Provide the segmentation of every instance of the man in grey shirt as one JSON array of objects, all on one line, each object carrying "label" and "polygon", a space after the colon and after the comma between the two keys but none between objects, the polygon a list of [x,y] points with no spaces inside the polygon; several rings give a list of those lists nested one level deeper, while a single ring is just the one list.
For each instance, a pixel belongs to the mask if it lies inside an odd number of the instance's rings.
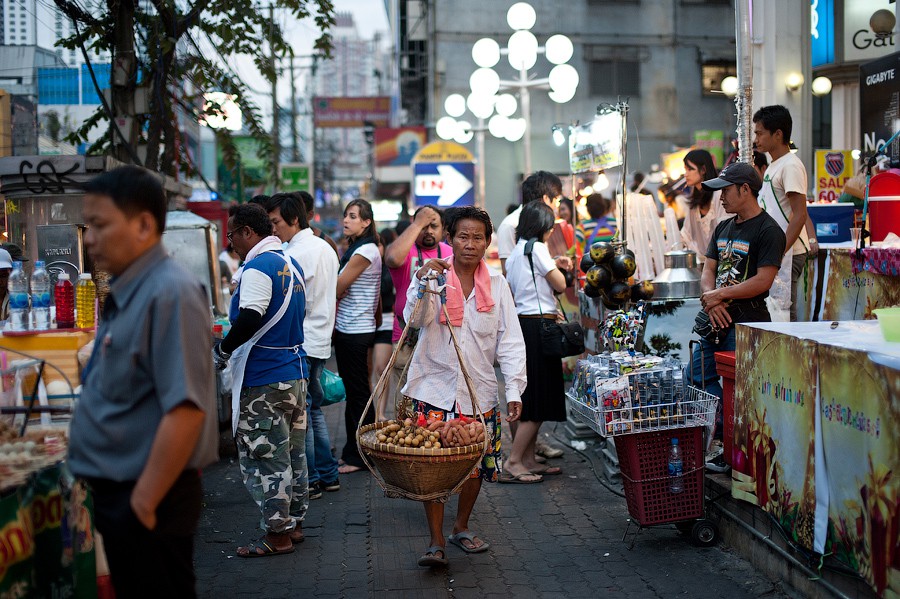
[{"label": "man in grey shirt", "polygon": [[157,176],[139,167],[127,166],[104,173],[87,183],[83,214],[88,227],[83,241],[97,268],[113,275],[90,360],[84,371],[82,395],[71,424],[68,464],[74,474],[88,482],[94,497],[96,527],[103,536],[114,588],[118,597],[194,597],[193,540],[200,513],[202,494],[198,469],[216,460],[216,413],[213,382],[211,322],[207,296],[200,282],[169,258],[161,242],[166,216],[166,200]]}]

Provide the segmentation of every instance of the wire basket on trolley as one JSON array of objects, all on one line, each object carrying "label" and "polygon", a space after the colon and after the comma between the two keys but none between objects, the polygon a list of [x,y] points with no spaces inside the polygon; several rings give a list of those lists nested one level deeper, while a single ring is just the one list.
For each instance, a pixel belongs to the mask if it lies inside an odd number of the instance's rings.
[{"label": "wire basket on trolley", "polygon": [[426,288],[429,280],[436,279],[439,285],[445,284],[440,276],[425,276],[420,284],[417,301],[412,315],[404,328],[388,364],[375,387],[361,416],[361,423],[375,398],[380,397],[397,357],[398,352],[409,333],[410,323],[415,321],[426,293],[441,295],[440,303],[470,396],[473,415],[484,431],[484,441],[457,447],[424,448],[399,446],[378,441],[378,433],[393,424],[389,421],[359,426],[356,434],[361,456],[388,497],[404,498],[416,501],[446,501],[452,494],[457,493],[490,447],[493,440],[478,405],[473,383],[467,371],[459,344],[446,309],[444,292],[437,292]]},{"label": "wire basket on trolley", "polygon": [[664,392],[665,386],[658,383],[658,379],[666,377],[663,372],[658,371],[637,371],[618,377],[594,379],[590,394],[577,394],[572,390],[567,394],[572,411],[597,433],[604,437],[608,437],[697,426],[709,427],[714,424],[718,398],[695,387],[672,386],[675,392]]}]

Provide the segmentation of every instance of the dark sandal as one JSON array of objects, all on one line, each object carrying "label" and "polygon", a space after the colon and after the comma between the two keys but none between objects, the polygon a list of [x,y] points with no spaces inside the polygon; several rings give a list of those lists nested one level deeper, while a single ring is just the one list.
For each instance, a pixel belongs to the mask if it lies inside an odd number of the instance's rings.
[{"label": "dark sandal", "polygon": [[305,538],[305,534],[303,532],[301,528],[297,528],[289,533],[290,541],[291,539],[292,544],[298,544],[304,542]]},{"label": "dark sandal", "polygon": [[289,554],[295,551],[293,545],[288,549],[276,549],[264,536],[259,539],[250,543],[243,547],[237,549],[247,549],[247,553],[235,552],[238,557],[248,558],[265,557],[277,555]]},{"label": "dark sandal", "polygon": [[[428,548],[423,556],[419,558],[418,563],[419,566],[428,567],[440,566],[447,565],[449,560],[446,556],[445,549],[439,546],[432,546]],[[442,557],[437,557],[439,552]]]}]

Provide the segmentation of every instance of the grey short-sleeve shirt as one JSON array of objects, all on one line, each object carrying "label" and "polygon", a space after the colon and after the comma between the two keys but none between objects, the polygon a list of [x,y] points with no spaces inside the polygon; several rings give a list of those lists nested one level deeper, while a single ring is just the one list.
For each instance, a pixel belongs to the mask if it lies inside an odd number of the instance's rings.
[{"label": "grey short-sleeve shirt", "polygon": [[140,257],[112,282],[102,321],[97,331],[91,358],[85,370],[82,394],[73,418],[70,431],[69,467],[76,476],[123,481],[137,480],[145,467],[157,429],[164,415],[184,402],[190,402],[205,412],[203,431],[187,468],[199,468],[217,460],[215,387],[211,355],[211,318],[206,294],[200,282],[168,257],[161,243]]}]

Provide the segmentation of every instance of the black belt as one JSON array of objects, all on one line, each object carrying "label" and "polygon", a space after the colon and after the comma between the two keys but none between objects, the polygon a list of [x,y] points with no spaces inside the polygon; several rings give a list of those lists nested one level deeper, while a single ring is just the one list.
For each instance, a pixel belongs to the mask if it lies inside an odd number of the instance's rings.
[{"label": "black belt", "polygon": [[768,308],[764,299],[762,300],[733,300],[728,306],[731,307],[747,309],[748,308],[753,309]]}]

